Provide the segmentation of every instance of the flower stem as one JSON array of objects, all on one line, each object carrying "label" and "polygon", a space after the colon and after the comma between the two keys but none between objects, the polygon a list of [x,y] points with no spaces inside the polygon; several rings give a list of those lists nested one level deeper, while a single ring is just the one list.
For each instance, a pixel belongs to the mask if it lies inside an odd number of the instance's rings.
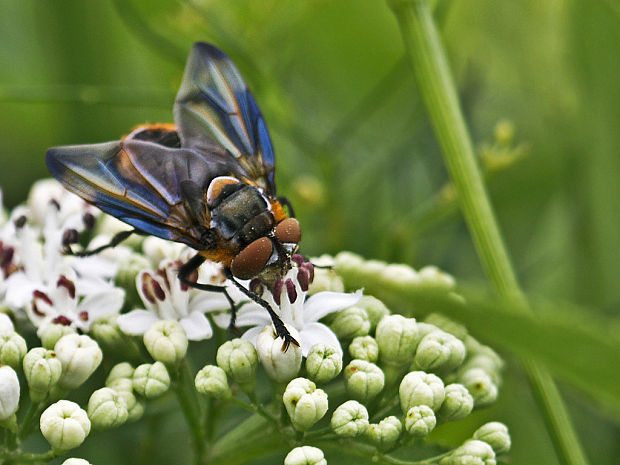
[{"label": "flower stem", "polygon": [[33,421],[37,420],[37,414],[39,410],[40,403],[29,400],[27,409],[23,419],[19,427],[17,439],[21,440],[25,438],[31,432],[33,425]]},{"label": "flower stem", "polygon": [[[476,161],[470,136],[466,127],[446,58],[427,0],[387,0],[397,18],[406,49],[413,65],[416,82],[442,150],[445,162],[453,182],[466,221],[485,271],[496,291],[502,296],[512,298],[521,303],[524,310],[528,309],[520,288],[501,235]],[[524,359],[522,363],[544,415],[558,455],[563,464],[583,465],[587,462],[565,406],[554,382],[545,369],[532,360]]]},{"label": "flower stem", "polygon": [[193,386],[193,377],[185,360],[179,370],[179,374],[174,386],[174,390],[189,427],[195,455],[195,463],[200,464],[204,462],[206,443],[206,436],[202,420],[203,416],[201,412],[200,404]]}]

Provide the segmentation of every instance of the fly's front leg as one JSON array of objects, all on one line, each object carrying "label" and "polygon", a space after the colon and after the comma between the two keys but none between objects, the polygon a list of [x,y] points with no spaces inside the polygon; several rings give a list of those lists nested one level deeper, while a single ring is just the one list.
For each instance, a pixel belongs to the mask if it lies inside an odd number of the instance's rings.
[{"label": "fly's front leg", "polygon": [[64,232],[62,239],[62,243],[65,255],[71,255],[81,257],[91,256],[99,253],[106,249],[115,247],[133,234],[138,232],[135,230],[122,231],[113,236],[109,243],[94,249],[76,252],[71,249],[71,245],[78,241],[78,232],[74,229],[69,229]]},{"label": "fly's front leg", "polygon": [[229,268],[225,268],[226,277],[235,284],[235,286],[243,292],[247,296],[255,302],[262,306],[268,311],[277,334],[283,340],[282,349],[283,352],[287,350],[291,343],[299,347],[299,343],[295,340],[286,327],[281,319],[271,307],[270,304],[259,296],[247,289],[240,283],[236,281]]},{"label": "fly's front leg", "polygon": [[231,317],[228,330],[238,335],[239,331],[236,325],[236,307],[225,286],[221,286],[203,283],[198,283],[189,279],[189,276],[195,271],[207,260],[199,254],[197,254],[179,268],[177,276],[181,282],[193,288],[206,291],[223,293],[229,304],[231,311]]}]

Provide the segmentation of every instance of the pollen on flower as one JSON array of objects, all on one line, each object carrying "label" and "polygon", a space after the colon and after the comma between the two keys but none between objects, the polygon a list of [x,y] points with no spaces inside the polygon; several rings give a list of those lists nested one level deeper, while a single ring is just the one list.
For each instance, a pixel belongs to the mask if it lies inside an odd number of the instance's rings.
[{"label": "pollen on flower", "polygon": [[70,319],[63,315],[60,315],[58,316],[52,320],[52,323],[57,324],[59,324],[65,326],[70,326],[72,322]]},{"label": "pollen on flower", "polygon": [[83,311],[79,313],[78,317],[83,321],[88,321],[89,317],[88,312],[84,311]]},{"label": "pollen on flower", "polygon": [[[35,290],[34,292],[33,290],[33,298],[36,299],[38,298],[42,300],[49,305],[53,305],[53,303],[51,299],[43,292],[39,290]],[[44,315],[41,311],[40,314]]]},{"label": "pollen on flower", "polygon": [[74,282],[66,278],[66,276],[62,275],[61,275],[57,282],[57,287],[65,287],[67,290],[71,298],[74,299],[76,294],[76,291]]}]

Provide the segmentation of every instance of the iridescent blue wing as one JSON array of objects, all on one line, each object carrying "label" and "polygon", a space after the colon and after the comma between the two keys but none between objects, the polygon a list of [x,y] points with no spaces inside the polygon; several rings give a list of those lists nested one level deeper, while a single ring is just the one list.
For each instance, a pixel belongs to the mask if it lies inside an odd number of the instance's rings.
[{"label": "iridescent blue wing", "polygon": [[274,172],[274,154],[270,138],[263,118],[251,93],[236,67],[224,53],[212,45],[204,43],[196,43],[191,50],[185,70],[184,77],[174,105],[174,116],[183,147],[192,148],[204,154],[218,153],[217,148],[225,149],[225,156],[232,157],[239,165],[244,177],[263,187],[270,195],[275,195]]},{"label": "iridescent blue wing", "polygon": [[143,232],[165,239],[181,242],[197,249],[205,248],[199,240],[208,222],[202,196],[210,180],[219,175],[235,175],[222,158],[208,158],[193,150],[168,147],[144,140],[126,139],[121,141],[99,144],[50,148],[46,155],[46,162],[49,170],[65,187],[95,206]]}]

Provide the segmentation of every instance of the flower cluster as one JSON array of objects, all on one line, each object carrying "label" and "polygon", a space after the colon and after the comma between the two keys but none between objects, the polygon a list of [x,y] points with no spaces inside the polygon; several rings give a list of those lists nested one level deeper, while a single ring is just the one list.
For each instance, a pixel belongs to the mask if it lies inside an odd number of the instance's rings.
[{"label": "flower cluster", "polygon": [[[225,287],[237,313],[238,338],[229,339],[231,302],[221,293],[200,291],[178,281],[178,267],[192,256],[187,247],[153,238],[140,238],[82,259],[66,252],[105,245],[123,226],[66,192],[53,180],[34,185],[27,202],[0,217],[0,429],[6,440],[0,450],[0,462],[47,462],[82,445],[92,435],[140,420],[155,399],[183,412],[197,462],[204,463],[210,453],[223,462],[228,454],[247,453],[246,461],[271,453],[269,435],[279,434],[286,443],[296,445],[283,459],[285,465],[327,464],[325,455],[315,444],[343,440],[367,454],[387,457],[394,449],[407,449],[415,439],[417,448],[440,424],[458,421],[497,400],[503,362],[492,349],[479,343],[461,326],[435,313],[421,321],[391,312],[380,300],[348,286],[339,269],[380,276],[400,285],[454,292],[454,278],[432,267],[416,271],[404,265],[390,265],[349,254],[307,260],[295,254],[290,270],[270,289],[259,282],[241,282],[270,305],[299,345],[284,346],[267,311],[226,280],[221,265],[207,262],[189,279]],[[446,448],[434,461],[443,465],[478,463],[490,465],[510,448],[508,429],[501,422],[483,424],[465,443],[448,448],[442,440],[428,449]],[[247,411],[248,421],[239,421],[234,433],[217,434],[223,415],[234,406]],[[40,454],[24,453],[22,440],[39,432],[48,441],[49,450]],[[207,339],[217,340],[206,352],[190,350]],[[66,458],[65,465],[89,464],[82,458]]]}]

